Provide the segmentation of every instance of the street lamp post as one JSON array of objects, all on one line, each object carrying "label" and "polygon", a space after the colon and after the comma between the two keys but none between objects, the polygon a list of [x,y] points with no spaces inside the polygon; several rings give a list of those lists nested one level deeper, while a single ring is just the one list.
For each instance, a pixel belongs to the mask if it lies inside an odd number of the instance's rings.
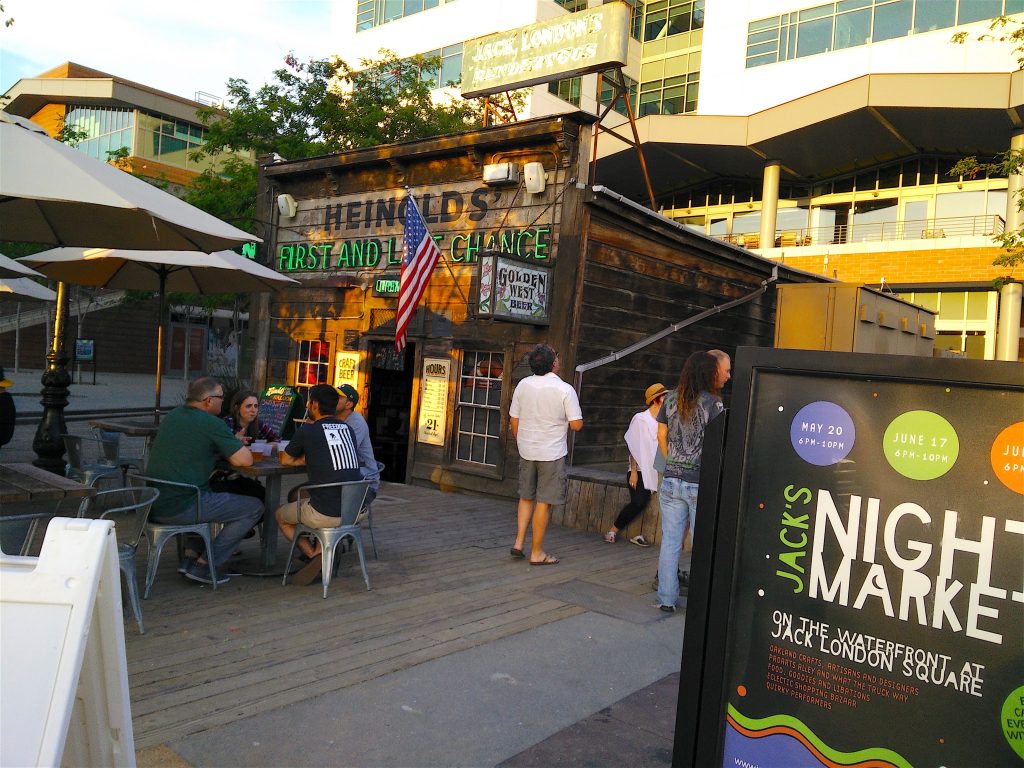
[{"label": "street lamp post", "polygon": [[65,329],[68,312],[68,296],[65,282],[58,282],[54,326],[47,357],[47,367],[41,378],[43,415],[34,437],[32,447],[38,457],[31,463],[39,467],[63,476],[65,467],[64,456],[65,448],[62,435],[66,433],[64,410],[68,403],[69,389],[71,378],[67,370],[68,359],[65,350]]}]

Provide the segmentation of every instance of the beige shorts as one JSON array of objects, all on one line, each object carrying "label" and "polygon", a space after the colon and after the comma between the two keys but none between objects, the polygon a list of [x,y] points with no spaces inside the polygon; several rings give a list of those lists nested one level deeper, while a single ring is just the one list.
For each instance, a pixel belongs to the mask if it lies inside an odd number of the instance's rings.
[{"label": "beige shorts", "polygon": [[520,459],[518,490],[520,499],[533,500],[555,506],[565,504],[567,492],[567,482],[565,472],[565,457],[550,461],[535,461]]},{"label": "beige shorts", "polygon": [[299,509],[299,502],[289,502],[279,507],[276,512],[277,519],[281,522],[293,525],[300,523],[310,528],[335,528],[339,526],[342,518],[328,516],[321,514],[310,504],[308,499],[303,499]]}]

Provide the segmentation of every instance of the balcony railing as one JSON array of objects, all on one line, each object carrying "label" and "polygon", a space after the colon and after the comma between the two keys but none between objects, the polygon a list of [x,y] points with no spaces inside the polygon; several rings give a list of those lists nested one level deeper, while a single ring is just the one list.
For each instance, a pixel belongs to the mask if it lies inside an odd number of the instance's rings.
[{"label": "balcony railing", "polygon": [[[847,225],[837,225],[825,227],[779,230],[776,234],[774,247],[796,247],[818,245],[925,240],[965,236],[992,236],[1004,233],[1005,219],[997,214],[975,216]],[[753,249],[762,247],[759,233],[751,233],[727,235],[718,237],[732,243]]]}]

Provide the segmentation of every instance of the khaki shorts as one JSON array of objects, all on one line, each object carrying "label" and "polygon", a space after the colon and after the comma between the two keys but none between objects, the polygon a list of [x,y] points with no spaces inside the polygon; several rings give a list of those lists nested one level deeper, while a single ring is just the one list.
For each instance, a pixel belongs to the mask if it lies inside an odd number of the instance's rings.
[{"label": "khaki shorts", "polygon": [[321,514],[310,504],[308,499],[303,499],[299,509],[299,502],[289,502],[279,507],[276,512],[277,519],[284,523],[293,525],[300,524],[313,528],[334,528],[339,527],[342,518],[328,516]]},{"label": "khaki shorts", "polygon": [[518,491],[520,498],[555,505],[561,505],[565,503],[567,494],[565,470],[565,457],[549,461],[535,461],[520,459]]}]

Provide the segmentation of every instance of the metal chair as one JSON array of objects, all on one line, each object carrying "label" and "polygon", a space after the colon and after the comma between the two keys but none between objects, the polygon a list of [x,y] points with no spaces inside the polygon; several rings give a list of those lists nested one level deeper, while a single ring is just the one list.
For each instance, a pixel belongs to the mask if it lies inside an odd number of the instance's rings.
[{"label": "metal chair", "polygon": [[95,517],[97,512],[99,519],[105,519],[111,515],[119,513],[135,513],[138,530],[125,541],[118,541],[119,566],[124,575],[131,608],[138,625],[140,635],[145,633],[136,577],[135,554],[144,532],[152,505],[159,495],[159,489],[143,487],[129,487],[99,492],[94,496],[85,498],[79,508],[78,517]]},{"label": "metal chair", "polygon": [[[213,523],[200,521],[202,508],[201,489],[197,486],[133,473],[128,476],[133,480],[140,480],[147,484],[170,488],[183,488],[195,493],[196,499],[196,518],[194,523],[184,524],[173,524],[148,521],[144,527],[144,531],[149,547],[147,573],[143,598],[148,599],[157,571],[161,552],[164,546],[170,539],[186,534],[197,534],[204,540],[214,591],[217,587],[216,568],[212,558]],[[181,554],[181,543],[179,539],[179,558]]]},{"label": "metal chair", "polygon": [[304,499],[308,499],[310,489],[339,488],[338,508],[340,515],[340,525],[333,528],[312,528],[299,523],[292,540],[282,582],[282,586],[286,584],[297,543],[300,536],[307,535],[316,539],[321,543],[322,555],[321,573],[323,588],[323,598],[327,597],[328,589],[334,569],[337,545],[346,538],[351,538],[355,543],[359,556],[363,576],[368,592],[371,588],[365,562],[365,556],[361,533],[361,521],[367,516],[363,514],[365,496],[370,484],[368,480],[303,486],[299,488],[298,502],[300,509]]},{"label": "metal chair", "polygon": [[95,437],[108,443],[113,443],[116,447],[115,458],[116,464],[120,467],[122,475],[122,485],[127,485],[127,477],[129,470],[134,469],[140,472],[144,470],[144,457],[126,457],[121,454],[122,441],[121,443],[122,434],[119,432],[104,430],[98,427],[94,427]]},{"label": "metal chair", "polygon": [[[103,479],[116,478],[122,473],[118,464],[118,447],[116,441],[91,437],[84,437],[67,434],[62,435],[68,457],[65,475],[70,478],[92,487]],[[88,451],[92,456],[86,456]],[[86,450],[91,447],[91,451]]]},{"label": "metal chair", "polygon": [[[364,506],[365,515],[367,520],[369,530],[371,537],[371,543],[373,550],[375,559],[379,559],[374,536],[372,514],[372,501]],[[378,477],[382,474],[385,468],[385,464],[377,460],[376,465],[377,465]]]}]

